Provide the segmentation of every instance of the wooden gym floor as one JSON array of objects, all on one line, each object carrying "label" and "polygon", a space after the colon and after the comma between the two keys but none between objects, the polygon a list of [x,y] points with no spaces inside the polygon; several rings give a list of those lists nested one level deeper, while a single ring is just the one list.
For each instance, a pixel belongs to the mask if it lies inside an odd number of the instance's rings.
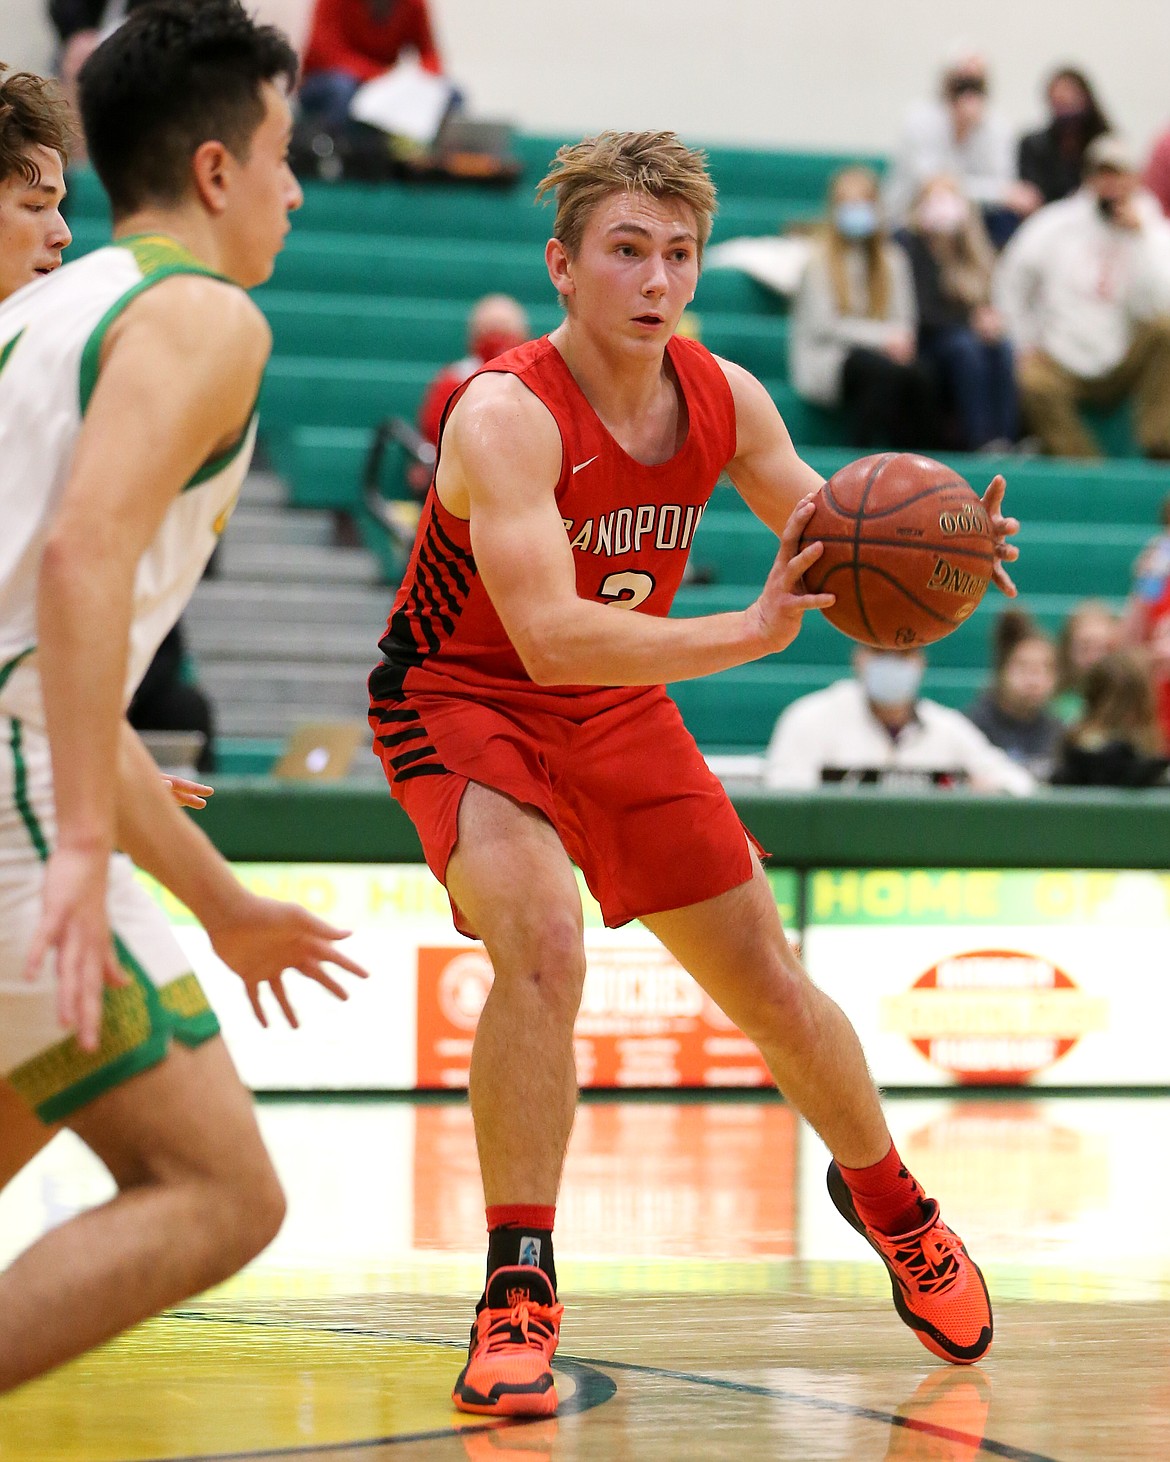
[{"label": "wooden gym floor", "polygon": [[[1170,1455],[1170,1229],[1165,1154],[1170,1098],[1049,1097],[892,1099],[890,1119],[900,1149],[983,1265],[997,1307],[997,1341],[981,1366],[959,1370],[937,1363],[895,1318],[883,1269],[831,1208],[823,1189],[824,1150],[778,1101],[766,1099],[588,1101],[579,1113],[557,1217],[558,1265],[566,1311],[557,1368],[562,1411],[555,1421],[509,1425],[456,1416],[448,1403],[482,1273],[482,1212],[469,1116],[462,1102],[268,1101],[261,1119],[290,1194],[290,1218],[274,1246],[234,1282],[0,1401],[0,1462],[174,1462],[213,1458],[503,1462],[763,1458],[784,1462],[961,1462],[987,1456],[1029,1462],[1164,1462]],[[70,1139],[58,1139],[0,1199],[0,1263],[46,1228],[109,1191],[102,1170]]]}]

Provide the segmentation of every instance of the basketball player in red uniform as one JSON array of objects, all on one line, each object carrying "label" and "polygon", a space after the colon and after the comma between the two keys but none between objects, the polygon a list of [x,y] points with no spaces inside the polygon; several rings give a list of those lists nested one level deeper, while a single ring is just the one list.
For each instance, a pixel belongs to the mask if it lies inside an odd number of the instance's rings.
[{"label": "basketball player in red uniform", "polygon": [[[834,1153],[829,1180],[834,1203],[887,1263],[899,1312],[933,1353],[960,1364],[978,1359],[992,1342],[991,1308],[980,1272],[895,1152],[859,1043],[843,1012],[811,984],[789,947],[754,846],[663,688],[665,682],[709,674],[786,648],[807,612],[833,600],[803,592],[802,577],[822,546],[797,547],[821,478],[799,459],[769,395],[752,376],[673,332],[695,291],[716,197],[702,159],[668,133],[606,134],[561,151],[537,193],[555,192],[558,212],[545,260],[567,315],[550,336],[504,354],[470,379],[447,407],[434,482],[370,683],[375,742],[393,791],[417,826],[429,866],[447,887],[457,928],[484,941],[496,974],[475,1038],[469,1084],[489,1225],[487,1277],[453,1400],[464,1412],[548,1415],[557,1407],[551,1364],[560,1322],[552,1239],[556,1197],[576,1100],[572,1036],[585,970],[581,907],[571,863],[579,865],[610,926],[639,917],[762,1052],[780,1088]],[[779,555],[758,599],[746,610],[694,619],[666,619],[703,508],[724,469],[754,512],[780,537]],[[1005,559],[1016,554],[1004,539],[1017,525],[1001,517],[1002,481],[986,497]]]}]

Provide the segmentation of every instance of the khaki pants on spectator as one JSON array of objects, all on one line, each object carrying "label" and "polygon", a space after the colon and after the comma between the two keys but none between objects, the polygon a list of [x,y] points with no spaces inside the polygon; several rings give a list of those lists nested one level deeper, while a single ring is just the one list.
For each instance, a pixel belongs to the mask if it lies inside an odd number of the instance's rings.
[{"label": "khaki pants on spectator", "polygon": [[1148,456],[1170,460],[1170,317],[1161,317],[1138,325],[1128,353],[1116,367],[1099,377],[1087,379],[1076,375],[1041,353],[1022,359],[1018,367],[1018,382],[1026,428],[1039,437],[1047,454],[1062,457],[1100,457],[1100,448],[1078,413],[1081,405],[1110,407],[1131,394],[1135,400],[1137,437],[1143,453]]}]

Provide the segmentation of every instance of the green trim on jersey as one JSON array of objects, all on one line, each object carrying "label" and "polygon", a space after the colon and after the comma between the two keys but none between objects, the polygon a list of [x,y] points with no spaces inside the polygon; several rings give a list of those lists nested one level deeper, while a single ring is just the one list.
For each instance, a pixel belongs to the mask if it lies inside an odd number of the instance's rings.
[{"label": "green trim on jersey", "polygon": [[[101,351],[107,331],[114,321],[133,300],[162,280],[180,275],[200,275],[230,284],[235,282],[202,264],[176,240],[162,234],[142,234],[115,240],[111,246],[128,249],[145,276],[115,300],[96,325],[84,345],[79,369],[79,396],[80,412],[84,417],[98,378]],[[184,492],[223,471],[239,453],[247,437],[255,407],[237,441],[203,465],[183,487]]]},{"label": "green trim on jersey", "polygon": [[126,986],[105,988],[103,995],[100,1043],[96,1052],[83,1052],[73,1036],[36,1055],[8,1074],[7,1080],[46,1125],[59,1122],[132,1077],[160,1063],[167,1055],[172,1039],[191,1049],[219,1034],[220,1026],[195,975],[189,972],[159,989],[122,940],[114,933],[113,939],[118,961],[132,979]]},{"label": "green trim on jersey", "polygon": [[17,345],[23,336],[28,326],[24,327],[0,349],[0,373],[2,373]]},{"label": "green trim on jersey", "polygon": [[41,862],[46,862],[49,857],[48,843],[28,797],[27,784],[27,769],[24,757],[22,723],[12,717],[9,722],[10,732],[10,745],[13,761],[14,775],[13,794],[16,807],[33,846]]},{"label": "green trim on jersey", "polygon": [[26,658],[34,652],[36,645],[24,649],[0,667],[0,691],[2,691],[11,675]]}]

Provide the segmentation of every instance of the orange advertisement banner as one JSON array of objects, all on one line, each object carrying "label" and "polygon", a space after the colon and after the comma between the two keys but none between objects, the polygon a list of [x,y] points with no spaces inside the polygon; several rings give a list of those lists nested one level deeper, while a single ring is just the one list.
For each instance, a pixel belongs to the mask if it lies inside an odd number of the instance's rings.
[{"label": "orange advertisement banner", "polygon": [[[587,972],[574,1043],[579,1085],[592,1088],[768,1086],[772,1080],[757,1050],[722,1013],[669,954],[656,944],[617,943],[587,943]],[[491,963],[482,946],[418,948],[417,1085],[422,1088],[466,1087],[475,1027],[494,978]]]}]

